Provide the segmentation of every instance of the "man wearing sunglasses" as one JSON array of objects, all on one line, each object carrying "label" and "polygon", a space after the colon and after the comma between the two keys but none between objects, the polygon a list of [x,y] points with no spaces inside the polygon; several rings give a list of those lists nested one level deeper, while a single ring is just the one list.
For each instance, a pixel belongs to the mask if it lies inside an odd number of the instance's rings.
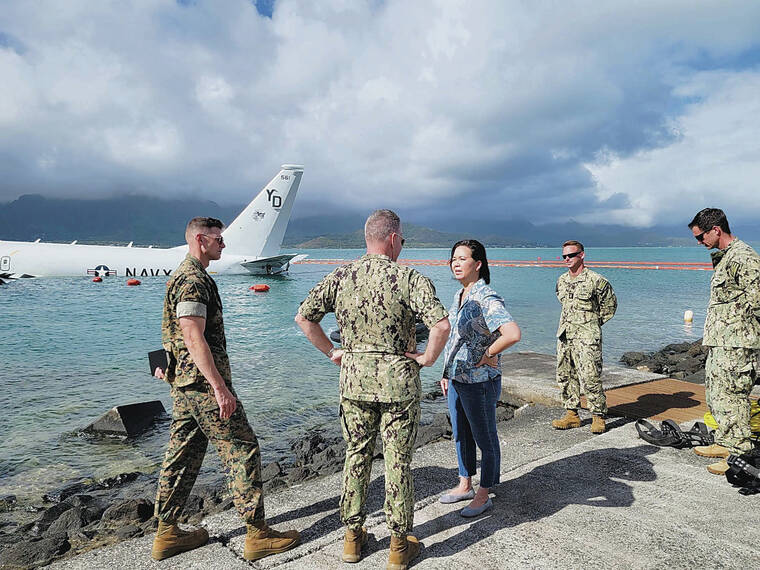
[{"label": "man wearing sunglasses", "polygon": [[703,345],[707,347],[705,390],[707,404],[718,425],[714,445],[694,447],[695,453],[701,456],[721,459],[706,468],[713,474],[724,474],[728,469],[726,458],[731,454],[746,453],[752,449],[750,425],[750,406],[749,395],[757,378],[760,353],[760,257],[751,247],[731,234],[727,219],[722,209],[706,208],[698,212],[688,225],[697,241],[709,249],[716,249],[711,254],[714,271],[711,281],[710,297],[704,329]]},{"label": "man wearing sunglasses", "polygon": [[299,533],[295,531],[278,532],[268,527],[265,521],[259,444],[243,408],[232,387],[230,365],[227,353],[221,301],[216,284],[206,271],[211,261],[220,259],[225,246],[222,235],[223,223],[216,218],[198,217],[188,223],[185,235],[190,251],[167,283],[162,322],[162,344],[169,357],[167,369],[156,368],[155,376],[170,383],[173,408],[168,447],[160,474],[155,509],[158,525],[151,554],[154,559],[160,560],[204,545],[210,537],[204,528],[186,531],[177,526],[177,521],[193,486],[203,461],[209,440],[213,443],[225,466],[233,502],[248,526],[243,556],[248,561],[291,549],[299,543]]},{"label": "man wearing sunglasses", "polygon": [[585,255],[583,243],[573,240],[563,243],[562,256],[568,270],[559,277],[556,286],[556,293],[562,307],[557,334],[557,380],[566,412],[564,417],[552,422],[554,429],[569,429],[581,427],[581,421],[578,411],[582,389],[585,393],[592,416],[591,432],[597,434],[606,431],[605,416],[607,412],[606,399],[601,381],[602,361],[602,339],[601,326],[614,316],[617,306],[616,296],[609,282],[601,275],[587,268],[584,263]]}]

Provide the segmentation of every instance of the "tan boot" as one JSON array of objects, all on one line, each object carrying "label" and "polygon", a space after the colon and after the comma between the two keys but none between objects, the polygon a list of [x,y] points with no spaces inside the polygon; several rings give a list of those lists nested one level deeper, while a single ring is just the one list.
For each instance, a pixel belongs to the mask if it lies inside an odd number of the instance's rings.
[{"label": "tan boot", "polygon": [[203,528],[199,528],[192,531],[186,531],[179,528],[176,524],[159,521],[158,528],[154,540],[151,553],[152,558],[156,560],[161,560],[173,556],[177,554],[197,548],[204,545],[208,542],[209,538],[208,532]]},{"label": "tan boot", "polygon": [[579,428],[581,425],[581,421],[579,416],[577,410],[571,409],[567,409],[564,417],[558,420],[552,420],[552,427],[556,429],[566,429]]},{"label": "tan boot", "polygon": [[390,549],[388,562],[386,566],[386,570],[406,570],[409,564],[420,552],[420,544],[417,538],[411,535],[401,538],[391,535]]},{"label": "tan boot", "polygon": [[284,552],[293,548],[300,543],[300,532],[293,530],[279,532],[272,529],[264,522],[259,525],[247,525],[247,532],[244,550],[244,558],[249,561],[257,560],[270,555]]},{"label": "tan boot", "polygon": [[347,529],[344,541],[344,548],[342,558],[343,562],[354,563],[359,562],[361,558],[361,548],[367,543],[368,537],[366,528],[362,528],[358,530]]},{"label": "tan boot", "polygon": [[726,460],[722,459],[721,461],[711,464],[707,466],[707,470],[712,474],[721,475],[725,475],[729,468],[729,466]]},{"label": "tan boot", "polygon": [[591,432],[595,434],[600,434],[606,432],[606,424],[605,420],[602,416],[594,415],[593,414],[591,428]]},{"label": "tan boot", "polygon": [[694,452],[698,455],[703,457],[716,458],[727,458],[730,454],[730,450],[718,444],[713,444],[708,446],[698,446],[694,447]]}]

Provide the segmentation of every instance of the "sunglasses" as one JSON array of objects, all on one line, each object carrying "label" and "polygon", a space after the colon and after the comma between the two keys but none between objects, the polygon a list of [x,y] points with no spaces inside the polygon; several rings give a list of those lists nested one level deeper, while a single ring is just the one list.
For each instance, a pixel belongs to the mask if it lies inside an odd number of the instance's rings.
[{"label": "sunglasses", "polygon": [[712,231],[712,227],[711,229],[705,231],[699,234],[695,235],[695,239],[696,239],[698,243],[702,243],[703,241],[704,236],[711,231]]},{"label": "sunglasses", "polygon": [[562,258],[566,260],[569,259],[573,258],[577,256],[583,252],[581,251],[577,251],[572,253],[562,255]]},{"label": "sunglasses", "polygon": [[215,236],[207,234],[198,234],[207,237],[209,237],[216,240],[219,245],[224,245],[224,238],[221,236]]},{"label": "sunglasses", "polygon": [[394,234],[400,237],[401,238],[400,242],[401,240],[401,246],[403,247],[405,243],[405,238],[404,238],[398,234]]}]

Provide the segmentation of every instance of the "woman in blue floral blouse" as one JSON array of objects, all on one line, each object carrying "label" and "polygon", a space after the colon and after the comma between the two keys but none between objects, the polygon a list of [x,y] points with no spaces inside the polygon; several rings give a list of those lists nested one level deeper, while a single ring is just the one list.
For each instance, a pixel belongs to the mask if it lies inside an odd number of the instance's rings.
[{"label": "woman in blue floral blouse", "polygon": [[[453,245],[450,261],[450,269],[463,288],[456,293],[449,312],[451,332],[444,351],[444,371],[440,382],[443,394],[448,396],[448,403],[459,466],[459,485],[442,496],[439,502],[450,503],[471,499],[468,506],[461,511],[462,516],[471,517],[479,515],[494,506],[488,492],[500,480],[500,448],[496,424],[496,405],[501,393],[501,367],[499,354],[520,340],[521,331],[505,308],[504,299],[489,287],[490,275],[484,246],[476,240],[462,240]],[[481,451],[481,476],[477,494],[472,487],[472,477],[476,472],[476,445]]]}]

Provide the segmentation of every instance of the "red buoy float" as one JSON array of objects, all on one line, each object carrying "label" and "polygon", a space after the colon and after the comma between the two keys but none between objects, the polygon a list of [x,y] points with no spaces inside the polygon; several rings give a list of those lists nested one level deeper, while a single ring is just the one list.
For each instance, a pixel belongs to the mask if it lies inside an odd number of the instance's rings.
[{"label": "red buoy float", "polygon": [[257,292],[264,292],[269,291],[270,287],[269,285],[263,284],[256,284],[252,286],[251,285],[250,290]]},{"label": "red buoy float", "polygon": [[138,280],[133,278],[131,278],[127,280],[126,284],[129,286],[134,286],[142,284],[140,283],[142,282]]},{"label": "red buoy float", "polygon": [[97,276],[92,279],[92,282],[98,283],[102,282],[102,278],[99,276]]}]

